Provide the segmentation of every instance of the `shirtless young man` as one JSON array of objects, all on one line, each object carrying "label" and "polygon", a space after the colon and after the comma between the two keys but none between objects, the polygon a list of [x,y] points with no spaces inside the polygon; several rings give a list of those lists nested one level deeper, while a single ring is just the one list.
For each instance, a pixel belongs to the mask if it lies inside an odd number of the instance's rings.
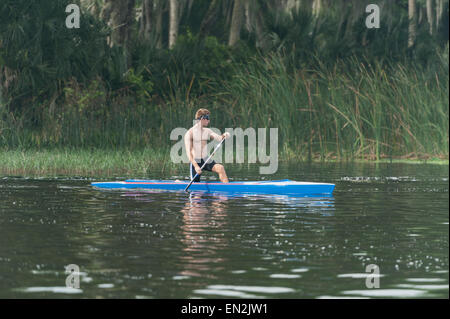
[{"label": "shirtless young man", "polygon": [[[195,182],[200,182],[200,175],[202,172],[201,167],[208,157],[206,145],[210,139],[215,139],[217,142],[230,136],[230,133],[225,133],[220,136],[207,127],[210,121],[209,119],[210,113],[207,109],[199,109],[194,116],[197,122],[193,127],[189,129],[184,138],[187,153],[190,163],[190,174],[191,180],[197,174],[198,174],[194,181]],[[216,162],[212,160],[206,164],[203,169],[205,170],[214,172],[218,174],[221,182],[228,183],[229,181],[223,165],[215,163]]]}]

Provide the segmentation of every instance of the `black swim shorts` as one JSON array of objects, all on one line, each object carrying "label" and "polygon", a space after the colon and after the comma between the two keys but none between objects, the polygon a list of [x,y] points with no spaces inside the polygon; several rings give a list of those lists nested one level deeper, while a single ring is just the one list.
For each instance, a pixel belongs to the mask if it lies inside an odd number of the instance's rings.
[{"label": "black swim shorts", "polygon": [[[208,162],[203,168],[202,171],[206,170],[207,171],[212,171],[212,169],[216,163],[216,162],[212,160],[213,161]],[[194,165],[191,162],[190,164],[190,177],[191,181],[192,179],[197,173],[196,173]],[[197,159],[195,160],[199,166],[200,168],[205,163],[204,159],[199,160]],[[199,182],[200,180],[200,175],[199,175],[195,178],[194,182]]]}]

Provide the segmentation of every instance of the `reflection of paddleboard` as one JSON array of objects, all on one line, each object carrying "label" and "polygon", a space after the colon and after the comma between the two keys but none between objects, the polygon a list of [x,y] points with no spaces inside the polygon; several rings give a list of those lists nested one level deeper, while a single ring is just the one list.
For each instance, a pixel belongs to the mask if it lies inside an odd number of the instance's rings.
[{"label": "reflection of paddleboard", "polygon": [[[267,181],[250,181],[223,183],[219,182],[203,182],[193,183],[189,189],[193,191],[239,193],[265,194],[294,195],[306,196],[311,195],[331,195],[336,185],[327,183],[300,182],[287,180]],[[125,180],[127,181],[109,182],[100,182],[92,183],[92,186],[99,188],[114,189],[149,189],[172,190],[184,190],[190,181],[150,180]]]}]

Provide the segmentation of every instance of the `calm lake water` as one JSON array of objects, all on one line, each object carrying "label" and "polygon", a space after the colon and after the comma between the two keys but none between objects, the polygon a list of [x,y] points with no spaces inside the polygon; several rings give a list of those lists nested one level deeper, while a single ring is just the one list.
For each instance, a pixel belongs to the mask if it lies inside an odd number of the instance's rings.
[{"label": "calm lake water", "polygon": [[[336,190],[331,198],[300,198],[273,196],[249,196],[237,197],[178,192],[110,191],[94,189],[89,184],[94,181],[119,180],[127,178],[154,178],[175,179],[183,176],[120,176],[90,179],[69,177],[47,178],[0,177],[0,298],[350,298],[449,298],[449,167],[445,165],[403,164],[302,164],[282,165],[276,174],[265,178],[336,183]],[[259,180],[258,167],[227,167],[230,180]],[[80,268],[79,289],[66,288],[65,265],[76,264]],[[366,267],[372,264],[378,266],[380,276],[374,276]],[[370,289],[365,285],[379,282],[379,288]]]}]

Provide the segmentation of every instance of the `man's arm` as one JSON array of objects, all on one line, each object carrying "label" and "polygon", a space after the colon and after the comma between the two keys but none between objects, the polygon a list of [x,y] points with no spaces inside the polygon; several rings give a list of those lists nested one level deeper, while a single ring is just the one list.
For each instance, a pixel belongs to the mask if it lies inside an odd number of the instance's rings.
[{"label": "man's arm", "polygon": [[219,135],[213,132],[212,130],[208,129],[208,134],[209,132],[210,139],[215,139],[215,140],[220,142],[221,141],[226,138],[230,136],[229,132],[228,134],[227,132],[221,135]]}]

